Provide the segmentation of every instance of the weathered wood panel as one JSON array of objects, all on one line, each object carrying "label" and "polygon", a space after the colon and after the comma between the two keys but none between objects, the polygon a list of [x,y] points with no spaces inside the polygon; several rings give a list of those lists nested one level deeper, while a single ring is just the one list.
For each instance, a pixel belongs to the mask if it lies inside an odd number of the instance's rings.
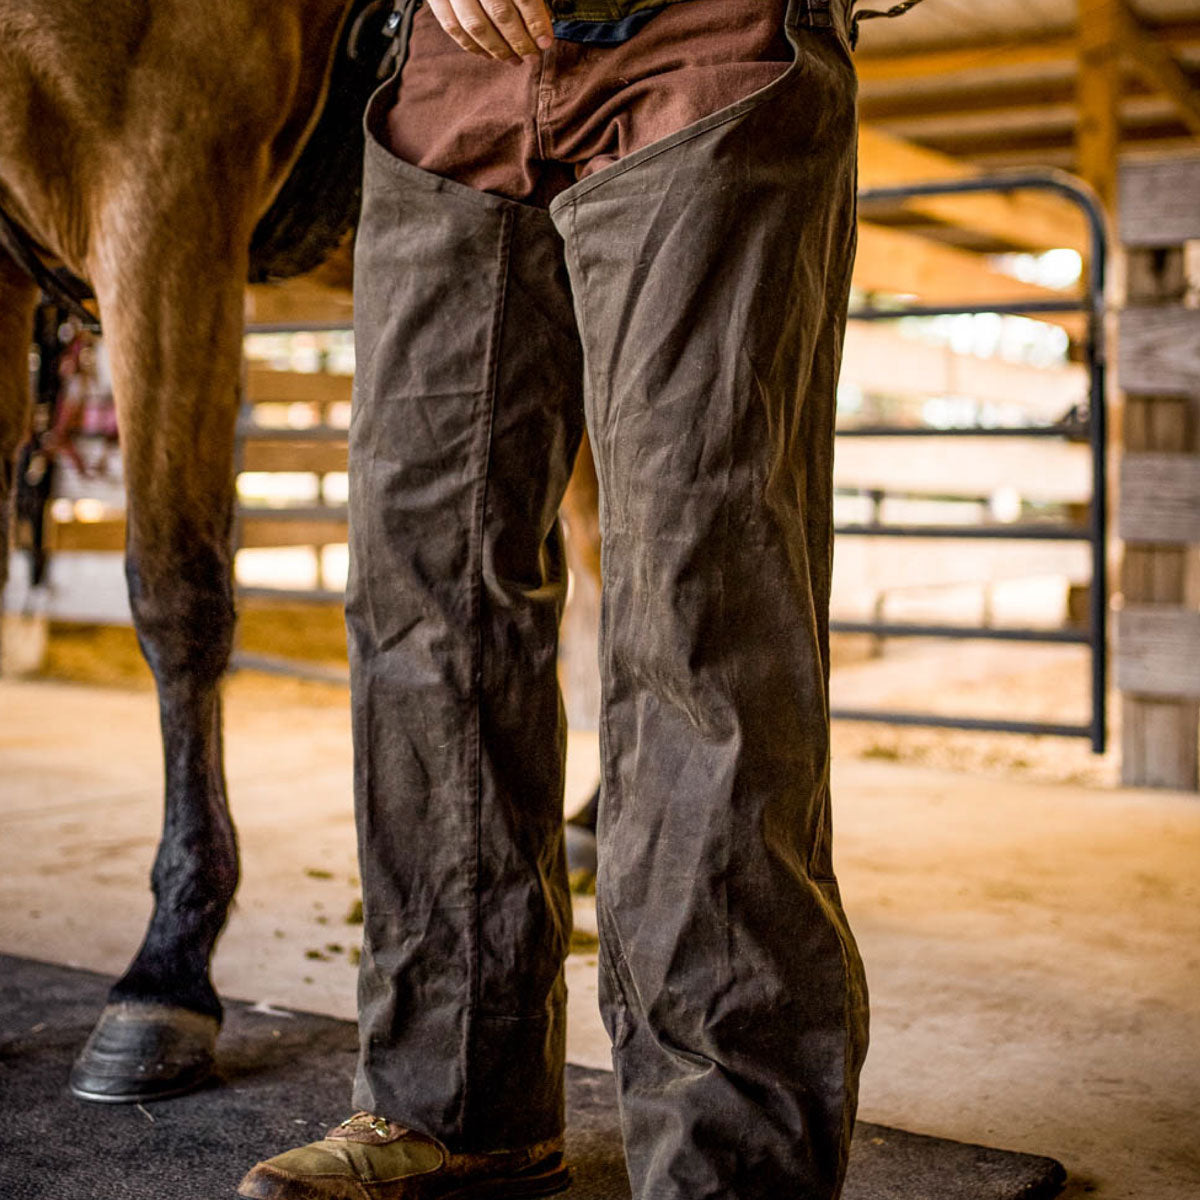
[{"label": "weathered wood panel", "polygon": [[1200,456],[1165,453],[1128,453],[1122,460],[1120,475],[1121,498],[1119,523],[1121,537],[1128,541],[1147,543],[1183,543],[1200,542]]},{"label": "weathered wood panel", "polygon": [[1145,697],[1200,699],[1200,613],[1172,607],[1130,606],[1118,615],[1117,681],[1119,689]]},{"label": "weathered wood panel", "polygon": [[1131,786],[1195,790],[1193,782],[1200,774],[1200,750],[1197,730],[1200,725],[1200,702],[1139,698],[1127,700],[1122,709],[1122,781]]},{"label": "weathered wood panel", "polygon": [[1156,396],[1200,394],[1200,311],[1173,306],[1128,308],[1120,317],[1119,385],[1128,392],[1152,394]]},{"label": "weathered wood panel", "polygon": [[1165,247],[1200,238],[1200,157],[1126,164],[1122,169],[1119,196],[1121,239],[1129,247]]},{"label": "weathered wood panel", "polygon": [[[1193,551],[1185,544],[1134,541],[1127,545],[1121,572],[1125,609],[1119,621],[1118,682],[1122,690],[1122,779],[1125,784],[1200,790],[1200,754],[1198,748],[1200,673],[1191,660],[1193,635],[1200,616],[1188,602],[1188,561]],[[1125,455],[1170,461],[1168,469],[1186,469],[1189,453],[1198,449],[1195,411],[1200,393],[1200,314],[1183,309],[1187,283],[1182,244],[1151,249],[1132,247],[1128,250],[1127,290],[1130,309],[1122,320],[1121,381],[1128,390],[1124,415]],[[1139,489],[1135,479],[1129,499],[1136,510]],[[1143,488],[1155,494],[1153,478],[1142,480]]]}]

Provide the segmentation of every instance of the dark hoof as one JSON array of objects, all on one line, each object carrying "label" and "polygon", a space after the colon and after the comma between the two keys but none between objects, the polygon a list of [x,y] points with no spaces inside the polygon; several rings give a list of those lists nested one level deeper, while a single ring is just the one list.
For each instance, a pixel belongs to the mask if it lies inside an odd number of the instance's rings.
[{"label": "dark hoof", "polygon": [[187,1093],[202,1084],[212,1073],[219,1023],[215,1018],[178,1007],[124,1002],[108,1004],[72,1068],[68,1087],[77,1098],[95,1102],[126,1103],[162,1099]]}]

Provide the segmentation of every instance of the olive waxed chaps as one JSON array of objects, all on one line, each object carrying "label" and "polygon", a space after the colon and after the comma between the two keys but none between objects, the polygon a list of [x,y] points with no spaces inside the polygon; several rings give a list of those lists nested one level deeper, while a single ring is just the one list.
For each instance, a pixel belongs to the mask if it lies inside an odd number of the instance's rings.
[{"label": "olive waxed chaps", "polygon": [[414,168],[369,137],[356,270],[358,373],[351,433],[351,575],[347,598],[365,930],[360,982],[361,1053],[354,1103],[468,1151],[516,1148],[562,1131],[566,953],[570,923],[561,823],[565,729],[556,676],[557,630],[566,584],[557,512],[586,416],[601,484],[603,559],[600,876],[601,1006],[611,1038],[629,1170],[636,1200],[833,1200],[842,1184],[867,1033],[866,985],[832,871],[830,845],[828,646],[834,401],[854,245],[854,87],[842,1],[790,0],[787,25],[796,61],[768,87],[568,187],[545,211]]}]

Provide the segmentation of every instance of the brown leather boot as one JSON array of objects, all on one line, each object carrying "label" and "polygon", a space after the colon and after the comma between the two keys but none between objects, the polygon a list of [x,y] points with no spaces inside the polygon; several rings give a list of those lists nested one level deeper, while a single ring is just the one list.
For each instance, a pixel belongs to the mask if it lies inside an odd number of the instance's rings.
[{"label": "brown leather boot", "polygon": [[518,1150],[483,1154],[453,1154],[437,1140],[362,1111],[328,1133],[324,1139],[290,1151],[254,1166],[241,1182],[237,1194],[256,1200],[499,1200],[550,1195],[566,1188],[570,1174],[563,1164],[562,1141],[557,1139]]}]

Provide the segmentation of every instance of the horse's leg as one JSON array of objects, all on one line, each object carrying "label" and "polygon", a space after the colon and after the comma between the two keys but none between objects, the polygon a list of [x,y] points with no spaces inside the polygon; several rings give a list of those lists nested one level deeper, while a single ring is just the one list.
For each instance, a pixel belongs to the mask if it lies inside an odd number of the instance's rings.
[{"label": "horse's leg", "polygon": [[[119,232],[96,252],[92,271],[110,355],[125,466],[127,495],[126,571],[136,631],[157,684],[165,764],[165,821],[152,876],[155,906],[145,939],[130,968],[111,990],[110,1002],[72,1072],[71,1089],[83,1098],[119,1102],[181,1093],[197,1085],[210,1072],[222,1008],[209,979],[209,961],[238,881],[238,853],[223,777],[219,684],[230,653],[234,621],[230,535],[233,500],[234,426],[237,417],[248,223],[229,197],[176,213],[157,196],[152,205],[99,225]],[[191,194],[204,195],[202,180]]]},{"label": "horse's leg", "polygon": [[0,250],[0,599],[7,581],[9,559],[9,526],[11,515],[16,452],[26,430],[30,401],[29,355],[32,338],[33,315],[38,297],[38,289],[4,252]]},{"label": "horse's leg", "polygon": [[[599,511],[599,483],[589,439],[585,433],[560,510],[567,526],[566,546],[568,566],[577,579],[586,575],[597,594],[601,585],[601,541]],[[588,890],[593,886],[597,867],[597,826],[600,798],[599,783],[587,804],[568,821],[566,827],[566,846],[569,872],[573,889]]]}]

